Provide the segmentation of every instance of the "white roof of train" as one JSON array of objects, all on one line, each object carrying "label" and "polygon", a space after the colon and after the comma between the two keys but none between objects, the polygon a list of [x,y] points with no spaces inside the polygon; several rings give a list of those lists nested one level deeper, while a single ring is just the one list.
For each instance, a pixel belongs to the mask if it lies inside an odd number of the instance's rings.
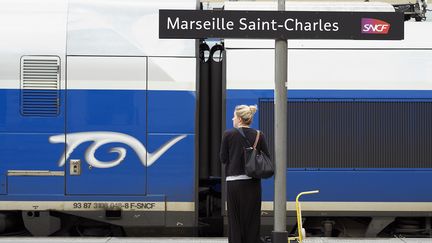
[{"label": "white roof of train", "polygon": [[72,55],[103,55],[156,56],[195,56],[195,40],[160,40],[158,34],[158,9],[197,9],[197,0],[191,0],[82,0],[2,0],[0,4],[0,21],[5,24],[0,25],[0,32],[2,36],[2,42],[0,42],[0,55],[4,55],[4,53],[20,55],[56,55],[61,56],[65,54]]},{"label": "white roof of train", "polygon": [[[396,41],[392,40],[386,41],[360,40],[289,40],[288,47],[291,48],[333,48],[337,49],[344,48],[363,48],[367,49],[372,48],[386,49],[397,48],[414,48],[418,49],[425,48],[432,48],[432,22],[405,22],[405,39],[401,41]],[[330,11],[371,12],[393,12],[395,11],[392,5],[388,3],[368,2],[296,2],[286,1],[286,10],[291,11]],[[230,2],[226,1],[224,10],[277,10],[277,2],[264,2],[248,1]],[[274,40],[257,40],[235,39],[225,39],[225,48],[274,48]]]},{"label": "white roof of train", "polygon": [[[354,12],[395,12],[394,8],[391,4],[378,2],[313,2],[291,1],[287,1],[285,7],[286,5],[286,11],[334,11],[339,12],[343,11]],[[277,10],[277,2],[265,2],[247,1],[233,2],[229,1],[225,3],[225,10]]]}]

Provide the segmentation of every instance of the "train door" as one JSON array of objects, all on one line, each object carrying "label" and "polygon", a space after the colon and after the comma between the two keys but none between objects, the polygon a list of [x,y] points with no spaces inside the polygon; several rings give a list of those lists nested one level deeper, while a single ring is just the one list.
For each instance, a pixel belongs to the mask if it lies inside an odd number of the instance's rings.
[{"label": "train door", "polygon": [[147,111],[147,57],[122,57],[72,56],[67,58],[66,139],[65,155],[66,194],[83,195],[97,194],[102,195],[146,195],[146,167],[147,153],[146,149]]}]

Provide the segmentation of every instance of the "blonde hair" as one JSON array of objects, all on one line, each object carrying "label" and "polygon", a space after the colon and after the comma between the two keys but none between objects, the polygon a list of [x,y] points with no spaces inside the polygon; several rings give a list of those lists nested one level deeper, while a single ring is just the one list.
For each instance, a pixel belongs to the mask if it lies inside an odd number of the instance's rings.
[{"label": "blonde hair", "polygon": [[235,107],[235,115],[241,119],[243,124],[248,125],[249,125],[252,123],[254,114],[255,114],[257,110],[257,106],[255,105],[248,106],[246,105],[239,105]]}]

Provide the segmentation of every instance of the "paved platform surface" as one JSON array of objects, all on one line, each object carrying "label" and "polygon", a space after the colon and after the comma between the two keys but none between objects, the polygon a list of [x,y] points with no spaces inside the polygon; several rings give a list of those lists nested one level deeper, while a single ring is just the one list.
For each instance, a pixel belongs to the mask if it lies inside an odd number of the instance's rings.
[{"label": "paved platform surface", "polygon": [[309,238],[302,241],[305,243],[358,243],[368,243],[366,242],[375,243],[421,243],[426,242],[424,243],[430,242],[432,243],[432,239],[416,239],[410,238],[412,239],[404,238],[395,238],[383,239],[369,238],[355,239],[349,238],[345,239],[341,238],[336,239],[334,238]]},{"label": "paved platform surface", "polygon": [[[66,243],[70,242],[75,243],[226,243],[228,242],[227,238],[84,238],[80,237],[68,238],[63,237],[59,238],[49,237],[51,238],[39,237],[0,237],[0,243],[21,243],[19,242],[28,243],[34,243],[38,242],[43,243]],[[305,243],[373,243],[432,243],[432,239],[395,238],[384,239],[368,238],[356,239],[350,238],[308,238],[303,241]]]}]

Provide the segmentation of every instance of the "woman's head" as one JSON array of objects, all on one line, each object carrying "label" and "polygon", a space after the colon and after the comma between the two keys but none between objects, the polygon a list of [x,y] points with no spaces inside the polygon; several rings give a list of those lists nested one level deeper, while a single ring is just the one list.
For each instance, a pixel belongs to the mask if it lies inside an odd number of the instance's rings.
[{"label": "woman's head", "polygon": [[235,127],[244,126],[248,126],[252,123],[254,114],[255,114],[257,110],[257,106],[255,105],[250,106],[244,105],[240,105],[235,107],[233,121],[233,126]]}]

